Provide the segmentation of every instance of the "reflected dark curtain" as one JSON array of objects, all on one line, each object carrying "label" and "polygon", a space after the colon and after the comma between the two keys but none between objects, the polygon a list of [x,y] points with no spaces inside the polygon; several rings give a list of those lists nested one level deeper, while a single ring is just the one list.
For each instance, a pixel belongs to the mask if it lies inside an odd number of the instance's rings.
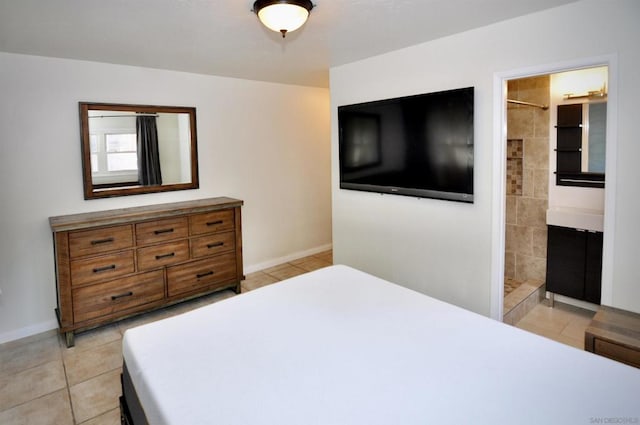
[{"label": "reflected dark curtain", "polygon": [[161,173],[158,140],[158,135],[156,123],[156,118],[153,116],[138,116],[136,124],[137,130],[138,166],[139,184],[147,186],[154,185],[162,185],[162,180]]}]

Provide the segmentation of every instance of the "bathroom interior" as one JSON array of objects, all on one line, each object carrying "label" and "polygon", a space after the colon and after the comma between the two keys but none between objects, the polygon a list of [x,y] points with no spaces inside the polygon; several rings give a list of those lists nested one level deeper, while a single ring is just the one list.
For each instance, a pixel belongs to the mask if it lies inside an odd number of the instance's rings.
[{"label": "bathroom interior", "polygon": [[[600,301],[600,291],[604,213],[604,177],[608,68],[603,66],[509,80],[507,84],[506,209],[504,289],[503,321],[514,325],[542,301],[551,308],[556,301],[595,311]],[[577,122],[567,122],[569,116]]]}]

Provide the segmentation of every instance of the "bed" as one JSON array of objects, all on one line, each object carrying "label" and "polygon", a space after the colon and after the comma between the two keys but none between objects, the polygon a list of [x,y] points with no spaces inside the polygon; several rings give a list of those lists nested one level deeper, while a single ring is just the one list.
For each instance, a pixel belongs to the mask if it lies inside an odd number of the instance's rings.
[{"label": "bed", "polygon": [[640,415],[640,370],[534,335],[372,276],[346,266],[331,266],[176,316],[128,330],[123,339],[123,396],[120,403],[124,422],[137,425],[260,424],[388,424],[475,423],[483,424],[606,423],[612,419],[636,424]]}]

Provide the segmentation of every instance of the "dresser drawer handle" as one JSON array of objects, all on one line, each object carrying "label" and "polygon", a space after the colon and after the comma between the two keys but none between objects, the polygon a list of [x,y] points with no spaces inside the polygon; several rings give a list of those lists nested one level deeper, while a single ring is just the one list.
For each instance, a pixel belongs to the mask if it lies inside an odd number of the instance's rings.
[{"label": "dresser drawer handle", "polygon": [[98,240],[93,240],[90,242],[92,246],[93,245],[97,245],[101,244],[114,242],[114,238],[112,237],[107,238]]},{"label": "dresser drawer handle", "polygon": [[221,246],[225,245],[224,244],[224,242],[217,242],[209,244],[206,245],[208,249]]},{"label": "dresser drawer handle", "polygon": [[214,274],[214,271],[207,271],[209,272],[201,273],[196,275],[198,279]]},{"label": "dresser drawer handle", "polygon": [[111,296],[112,301],[114,301],[121,298],[128,297],[133,295],[133,292],[130,291],[122,294],[116,295]]},{"label": "dresser drawer handle", "polygon": [[114,264],[107,266],[93,269],[93,273],[98,273],[116,269],[116,265]]},{"label": "dresser drawer handle", "polygon": [[156,255],[155,258],[157,260],[161,260],[159,259],[174,257],[175,255],[176,254],[172,252],[172,253],[165,254],[161,255]]},{"label": "dresser drawer handle", "polygon": [[211,226],[218,225],[223,223],[223,220],[216,220],[218,221],[208,222],[206,224],[207,226]]},{"label": "dresser drawer handle", "polygon": [[167,233],[171,233],[175,230],[172,228],[168,228],[170,229],[155,230],[154,233],[156,235]]}]

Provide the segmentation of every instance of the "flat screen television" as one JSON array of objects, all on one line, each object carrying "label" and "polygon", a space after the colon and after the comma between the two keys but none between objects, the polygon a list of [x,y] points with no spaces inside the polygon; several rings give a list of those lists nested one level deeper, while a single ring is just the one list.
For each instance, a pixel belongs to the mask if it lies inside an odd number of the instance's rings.
[{"label": "flat screen television", "polygon": [[339,135],[339,160],[340,188],[347,189],[441,199],[473,203],[474,129],[474,87],[451,90],[376,101],[338,107]]}]

